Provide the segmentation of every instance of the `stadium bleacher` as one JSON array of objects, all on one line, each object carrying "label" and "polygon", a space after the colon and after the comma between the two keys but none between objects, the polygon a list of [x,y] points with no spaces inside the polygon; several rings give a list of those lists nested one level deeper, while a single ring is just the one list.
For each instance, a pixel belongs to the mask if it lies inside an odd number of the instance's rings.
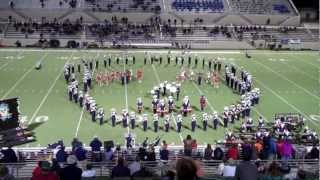
[{"label": "stadium bleacher", "polygon": [[222,0],[200,0],[202,1],[196,0],[174,0],[171,5],[172,7],[172,9],[174,9],[178,11],[187,11],[192,12],[190,11],[199,12],[203,12],[222,13],[224,10],[224,1]]},{"label": "stadium bleacher", "polygon": [[85,0],[84,7],[87,8],[94,10],[100,11],[115,12],[157,12],[161,11],[161,8],[159,4],[159,0],[131,0],[127,1],[123,0]]},{"label": "stadium bleacher", "polygon": [[290,1],[284,0],[240,0],[242,1],[234,0],[230,0],[230,7],[231,5],[233,11],[235,12],[249,14],[290,14],[288,15],[294,14],[294,11],[292,7],[289,2]]}]

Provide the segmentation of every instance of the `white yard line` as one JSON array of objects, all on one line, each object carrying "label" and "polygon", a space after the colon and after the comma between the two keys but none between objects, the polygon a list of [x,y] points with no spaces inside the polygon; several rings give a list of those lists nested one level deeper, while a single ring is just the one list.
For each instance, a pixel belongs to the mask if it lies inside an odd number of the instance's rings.
[{"label": "white yard line", "polygon": [[[161,80],[160,79],[157,71],[153,64],[152,63],[152,68],[155,76],[159,84],[161,83]],[[175,113],[172,113],[171,115],[173,120],[176,127],[176,131],[177,129],[177,123],[175,119],[173,114]],[[181,142],[183,142],[183,138],[181,134],[181,133],[182,132],[178,133],[179,135],[179,139],[180,137]]]},{"label": "white yard line", "polygon": [[[176,129],[177,132],[177,123],[174,116],[174,113],[171,114],[171,115],[175,125]],[[177,133],[179,134],[179,137],[182,143],[183,143],[183,138],[181,134],[181,132]]]},{"label": "white yard line", "polygon": [[281,62],[286,65],[288,65],[286,66],[293,68],[291,69],[295,69],[295,71],[305,75],[306,76],[311,79],[315,81],[318,81],[318,79],[311,76],[298,68],[288,63],[284,62]]},{"label": "white yard line", "polygon": [[[13,61],[13,59],[9,59],[11,60],[7,60],[9,61],[7,62],[0,67],[0,71],[1,70],[5,67],[11,62]],[[19,56],[21,56],[24,52],[25,51],[20,51],[18,55]]]},{"label": "white yard line", "polygon": [[[15,91],[15,89],[24,79],[33,69],[34,71],[34,67],[36,66],[32,65],[30,69],[23,74],[9,90],[0,98],[2,99],[6,98],[14,89]],[[46,52],[41,58],[40,60],[41,62],[46,58],[47,54]]]},{"label": "white yard line", "polygon": [[255,81],[261,85],[263,87],[269,91],[277,97],[286,104],[292,108],[296,111],[303,115],[306,118],[311,120],[311,121],[314,125],[318,125],[314,122],[313,121],[313,120],[309,118],[309,116],[304,113],[299,109],[295,106],[290,103],[284,98],[269,87],[263,83],[256,79],[253,80]]},{"label": "white yard line", "polygon": [[[75,137],[78,137],[78,135],[80,128],[83,117],[84,112],[85,108],[85,106],[82,107],[84,108],[82,108],[80,116],[78,122],[75,134]],[[94,66],[92,74],[94,77],[94,73],[96,69],[96,67]],[[100,54],[98,51],[96,58],[97,59],[100,55]]]},{"label": "white yard line", "polygon": [[[129,111],[128,106],[128,96],[127,87],[126,76],[125,78],[125,97],[126,107],[125,107],[127,111]],[[127,124],[127,131],[128,135],[130,132],[130,128],[128,122]],[[124,66],[124,72],[126,72],[126,69],[125,62],[123,62]]]},{"label": "white yard line", "polygon": [[[33,114],[30,120],[29,119],[28,125],[30,125],[33,121],[35,117],[36,116],[43,105],[52,91],[52,90],[60,77],[62,74],[64,70],[64,68],[62,68],[60,72],[58,74],[56,78],[48,90],[46,94],[43,98],[36,110]],[[67,61],[68,63],[73,55],[73,53],[72,53],[68,61]]]},{"label": "white yard line", "polygon": [[297,87],[301,89],[311,96],[312,96],[317,99],[320,100],[320,97],[319,97],[316,95],[312,93],[308,90],[304,88],[296,83],[292,81],[286,77],[275,71],[269,67],[265,65],[264,64],[259,62],[259,60],[255,60],[253,61],[260,65],[264,67],[266,69],[272,72],[280,77],[285,80],[289,82]]}]

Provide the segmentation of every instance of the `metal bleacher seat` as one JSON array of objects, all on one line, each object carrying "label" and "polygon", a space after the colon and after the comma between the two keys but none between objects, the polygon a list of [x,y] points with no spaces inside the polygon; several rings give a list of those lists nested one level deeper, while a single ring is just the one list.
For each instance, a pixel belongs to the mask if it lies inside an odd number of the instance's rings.
[{"label": "metal bleacher seat", "polygon": [[171,5],[173,10],[180,11],[186,11],[207,12],[223,12],[225,7],[224,8],[224,4],[223,0],[174,0]]},{"label": "metal bleacher seat", "polygon": [[246,14],[291,14],[294,12],[288,0],[240,0],[242,1],[236,0],[230,0],[230,5],[232,8],[234,12],[242,13]]}]

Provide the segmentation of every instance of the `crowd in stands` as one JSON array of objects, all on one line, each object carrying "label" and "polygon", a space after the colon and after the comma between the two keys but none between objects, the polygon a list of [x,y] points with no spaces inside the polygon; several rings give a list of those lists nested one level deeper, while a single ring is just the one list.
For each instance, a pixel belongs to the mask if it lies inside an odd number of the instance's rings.
[{"label": "crowd in stands", "polygon": [[[209,143],[203,152],[199,152],[197,141],[189,135],[183,141],[184,146],[180,156],[170,160],[170,151],[166,142],[162,141],[159,152],[155,152],[155,146],[160,142],[154,143],[149,143],[147,138],[139,147],[135,157],[131,157],[133,148],[123,148],[118,145],[114,148],[110,146],[102,149],[103,143],[98,137],[94,137],[90,144],[91,159],[88,158],[89,151],[83,147],[83,143],[76,138],[71,143],[71,151],[68,153],[62,140],[48,146],[53,152],[52,159],[39,160],[37,167],[33,171],[32,176],[32,180],[79,179],[83,178],[88,179],[97,177],[97,171],[93,168],[92,163],[97,162],[116,162],[116,164],[111,170],[110,177],[144,177],[156,177],[165,179],[196,179],[205,175],[203,169],[206,164],[213,160],[220,162],[217,172],[218,175],[226,178],[236,178],[242,180],[254,180],[259,179],[264,180],[275,179],[304,179],[308,173],[303,167],[299,167],[297,171],[292,171],[288,162],[295,157],[297,157],[298,151],[290,139],[276,139],[271,136],[266,136],[262,139],[252,141],[246,140],[241,143],[236,142],[227,135],[225,143],[216,143],[213,148]],[[14,163],[19,161],[15,151],[11,147],[1,150],[0,163]],[[148,162],[155,162],[167,164],[170,168],[160,177],[158,173],[154,171],[144,164]],[[0,179],[10,180],[15,178],[10,173],[10,166],[0,165]],[[319,150],[316,144],[310,150],[303,158],[312,159],[319,159]],[[268,163],[262,163],[263,160],[268,160]]]},{"label": "crowd in stands", "polygon": [[92,36],[97,36],[100,38],[105,38],[109,36],[113,38],[117,38],[118,37],[123,40],[129,39],[129,37],[142,37],[147,39],[153,36],[151,35],[156,31],[157,25],[156,27],[154,23],[146,24],[135,24],[128,22],[128,18],[124,17],[120,19],[116,18],[118,17],[113,17],[111,21],[105,20],[104,23],[99,23],[93,24],[88,26],[90,32]]},{"label": "crowd in stands", "polygon": [[223,0],[183,0],[174,0],[172,3],[172,8],[178,11],[182,11],[186,10],[191,11],[196,10],[194,11],[199,11],[218,12],[223,12],[224,10],[224,5]]},{"label": "crowd in stands", "polygon": [[85,0],[89,7],[91,7],[93,11],[105,11],[110,12],[114,11],[119,12],[124,12],[137,11],[148,12],[159,13],[161,10],[161,8],[158,1],[156,0],[125,0],[127,1],[119,0]]},{"label": "crowd in stands", "polygon": [[76,22],[72,22],[68,19],[67,19],[62,22],[58,22],[56,19],[51,22],[43,21],[45,22],[40,23],[29,21],[31,22],[14,22],[13,24],[13,28],[14,26],[16,32],[19,32],[24,33],[27,39],[28,35],[32,34],[36,32],[41,33],[40,37],[41,39],[43,34],[57,35],[73,35],[78,33],[82,31],[82,18],[79,18]]},{"label": "crowd in stands", "polygon": [[[63,7],[64,5],[68,5],[68,7],[72,8],[76,8],[77,6],[77,2],[78,4],[77,0],[58,0],[60,1],[56,1],[56,2],[58,6],[59,7]],[[51,4],[48,1],[50,0],[39,0],[40,6],[42,8],[50,7]],[[9,0],[9,5],[11,9],[17,8],[16,7],[16,3],[12,0],[10,2]]]}]

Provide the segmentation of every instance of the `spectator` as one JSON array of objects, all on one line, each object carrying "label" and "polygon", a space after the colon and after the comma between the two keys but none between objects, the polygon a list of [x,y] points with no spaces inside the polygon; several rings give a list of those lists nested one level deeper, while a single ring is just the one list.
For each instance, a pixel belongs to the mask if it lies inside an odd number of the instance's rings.
[{"label": "spectator", "polygon": [[82,178],[87,180],[92,179],[92,180],[96,178],[96,171],[92,169],[92,165],[91,164],[88,164],[87,163],[86,168],[82,173]]},{"label": "spectator", "polygon": [[156,157],[155,150],[153,146],[150,146],[149,148],[148,155],[146,156],[148,156],[147,160],[150,161],[156,161]]},{"label": "spectator", "polygon": [[140,158],[141,157],[137,156],[136,157],[135,161],[131,163],[128,167],[130,170],[130,174],[131,176],[135,173],[141,169]]},{"label": "spectator", "polygon": [[59,175],[61,171],[61,167],[57,161],[56,159],[52,159],[52,163],[51,170],[54,172],[58,175]]},{"label": "spectator", "polygon": [[13,176],[9,173],[9,169],[5,166],[4,165],[0,165],[0,179],[3,180],[13,180],[15,179],[14,176]]},{"label": "spectator", "polygon": [[211,160],[212,158],[213,151],[211,147],[211,144],[207,144],[207,146],[204,151],[204,159],[207,160]]},{"label": "spectator", "polygon": [[214,160],[222,160],[224,156],[224,152],[223,151],[219,146],[217,146],[214,151],[213,154],[214,152]]},{"label": "spectator", "polygon": [[190,135],[187,135],[186,139],[184,141],[183,139],[184,147],[184,155],[187,156],[191,156],[192,150],[192,139]]},{"label": "spectator", "polygon": [[194,138],[192,141],[191,148],[192,146],[192,153],[195,154],[197,150],[197,142]]},{"label": "spectator", "polygon": [[251,144],[247,142],[247,141],[246,139],[243,145],[242,143],[242,153],[245,155],[250,157],[251,160],[252,158],[252,156],[253,152]]},{"label": "spectator", "polygon": [[251,164],[250,159],[251,157],[247,155],[244,155],[244,161],[239,164],[236,168],[236,171],[235,176],[237,180],[257,180],[258,178],[258,170],[256,166],[252,163]]},{"label": "spectator", "polygon": [[68,155],[66,151],[65,152],[65,147],[61,147],[60,150],[59,149],[56,155],[56,159],[58,163],[65,163],[67,159]]},{"label": "spectator", "polygon": [[38,167],[36,168],[38,172],[33,174],[32,178],[30,179],[33,180],[59,180],[59,177],[55,172],[51,171],[51,166],[49,162],[47,161],[42,161],[40,164],[39,169]]},{"label": "spectator", "polygon": [[311,150],[307,155],[306,158],[309,159],[319,159],[319,150],[317,145],[315,144],[314,144]]},{"label": "spectator", "polygon": [[233,164],[232,159],[227,160],[229,161],[225,161],[224,166],[222,170],[222,176],[226,178],[223,179],[233,179],[235,175],[236,170],[236,166]]},{"label": "spectator", "polygon": [[19,160],[18,159],[15,152],[10,145],[7,149],[1,150],[1,152],[3,155],[2,162],[5,163],[15,163]]},{"label": "spectator", "polygon": [[86,158],[87,151],[81,146],[80,146],[76,148],[74,154],[76,157],[77,158],[79,167],[85,167],[83,166],[86,162],[86,160],[87,156]]},{"label": "spectator", "polygon": [[62,169],[60,175],[60,180],[71,180],[69,179],[76,180],[81,180],[82,171],[81,169],[77,167],[77,159],[74,155],[70,155],[67,159],[67,166]]},{"label": "spectator", "polygon": [[113,151],[111,147],[107,147],[105,151],[105,160],[108,161],[112,161],[113,159],[113,155],[114,157],[113,152]]},{"label": "spectator", "polygon": [[236,144],[233,144],[229,149],[227,153],[227,157],[230,159],[237,160],[238,158],[238,149]]},{"label": "spectator", "polygon": [[72,148],[72,152],[73,151],[78,147],[82,146],[82,142],[81,142],[76,138],[75,137],[71,143]]},{"label": "spectator", "polygon": [[102,142],[97,138],[99,137],[95,137],[91,142],[90,145],[92,153],[92,161],[95,162],[100,162],[102,160],[101,156],[101,152]]},{"label": "spectator", "polygon": [[130,175],[130,170],[127,166],[126,168],[124,160],[122,157],[119,157],[117,163],[118,164],[114,167],[113,168],[111,174],[111,178],[118,177],[129,177]]},{"label": "spectator", "polygon": [[270,160],[276,159],[275,158],[277,152],[276,141],[274,137],[269,137],[267,142],[265,143],[268,143],[268,148],[266,148],[266,158]]},{"label": "spectator", "polygon": [[293,154],[293,150],[294,152],[292,145],[289,141],[290,140],[286,139],[283,144],[280,153],[281,151],[281,159],[285,161],[287,161],[291,159]]},{"label": "spectator", "polygon": [[91,151],[93,152],[97,152],[95,151],[100,152],[101,151],[102,143],[99,139],[98,137],[94,137],[94,138],[90,143]]},{"label": "spectator", "polygon": [[145,167],[141,167],[141,169],[133,174],[132,176],[132,180],[138,179],[136,180],[143,179],[147,179],[147,178],[149,179],[155,176],[154,174]]},{"label": "spectator", "polygon": [[167,149],[167,145],[165,141],[163,141],[163,144],[160,151],[160,160],[168,161],[169,159],[169,151]]},{"label": "spectator", "polygon": [[282,174],[281,174],[279,165],[275,162],[272,162],[269,167],[266,176],[263,177],[263,180],[281,180],[282,178]]},{"label": "spectator", "polygon": [[196,164],[192,159],[188,158],[182,158],[178,160],[176,164],[176,170],[177,180],[194,180],[198,179],[197,172],[198,169]]}]

